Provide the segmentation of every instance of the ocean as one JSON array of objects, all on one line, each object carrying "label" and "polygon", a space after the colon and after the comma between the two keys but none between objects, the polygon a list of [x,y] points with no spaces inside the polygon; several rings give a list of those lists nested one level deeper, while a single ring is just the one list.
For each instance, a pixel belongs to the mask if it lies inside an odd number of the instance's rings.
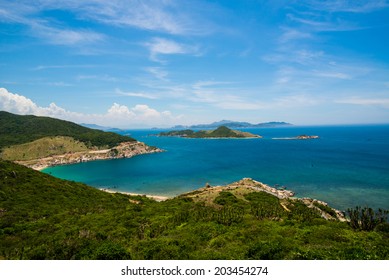
[{"label": "ocean", "polygon": [[[261,135],[262,139],[191,139],[175,137],[160,137],[154,136],[161,130],[131,130],[122,132],[148,144],[162,148],[166,152],[137,156],[132,158],[89,162],[48,168],[42,171],[60,178],[82,182],[97,188],[112,188],[112,190],[154,195],[173,196],[202,187],[207,184],[216,185],[228,184],[246,177],[255,179],[271,186],[284,187],[295,192],[297,197],[311,197],[328,202],[330,206],[342,210],[357,206],[365,206],[389,209],[389,125],[366,125],[364,126],[322,126],[310,127],[296,126],[273,128],[255,128],[242,130]],[[302,134],[319,135],[320,139],[300,140],[274,139],[294,137]]]}]

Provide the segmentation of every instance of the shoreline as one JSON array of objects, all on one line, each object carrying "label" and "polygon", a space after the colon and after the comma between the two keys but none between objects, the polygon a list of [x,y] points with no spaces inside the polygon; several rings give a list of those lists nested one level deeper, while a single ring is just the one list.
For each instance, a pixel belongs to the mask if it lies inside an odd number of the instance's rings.
[{"label": "shoreline", "polygon": [[[298,198],[300,197],[295,197],[295,193],[293,191],[282,188],[281,189],[272,187],[264,183],[255,180],[251,178],[244,178],[240,180],[226,185],[220,185],[212,186],[208,184],[204,187],[192,190],[172,197],[157,195],[141,194],[122,191],[116,191],[105,188],[99,188],[99,190],[110,193],[119,193],[131,196],[143,196],[154,200],[160,202],[179,197],[197,198],[205,193],[209,200],[210,193],[219,193],[223,191],[233,191],[239,189],[245,189],[254,192],[265,192],[278,198],[282,207],[287,211],[289,211],[287,204],[288,199],[302,202],[309,208],[315,209],[320,213],[321,217],[327,220],[337,220],[343,222],[347,222],[344,212],[329,206],[328,203],[314,198],[306,197]],[[334,212],[335,216],[328,213],[328,211],[324,211],[322,207],[327,208]]]},{"label": "shoreline", "polygon": [[65,165],[75,164],[85,162],[101,160],[106,160],[126,158],[130,158],[138,155],[156,153],[165,151],[156,147],[151,147],[142,142],[136,141],[134,142],[123,142],[116,146],[110,149],[92,150],[84,152],[80,152],[68,153],[60,155],[55,155],[43,158],[36,159],[32,160],[22,161],[14,161],[14,162],[28,167],[38,171],[41,171],[47,168],[56,166]]},{"label": "shoreline", "polygon": [[[312,208],[317,210],[321,215],[323,219],[330,220],[334,219],[343,222],[347,221],[343,211],[334,208],[328,205],[328,203],[314,198],[306,197],[298,198],[300,197],[295,197],[295,193],[293,191],[284,189],[285,188],[279,189],[270,186],[266,184],[255,180],[251,178],[244,178],[240,180],[226,185],[211,186],[207,185],[199,189],[191,191],[179,196],[187,196],[191,197],[191,195],[197,196],[199,192],[209,193],[211,191],[220,192],[224,190],[231,191],[240,188],[247,189],[251,190],[255,192],[265,192],[278,198],[282,207],[287,211],[291,211],[287,207],[283,202],[289,199],[293,200],[297,200],[305,204],[308,208]],[[321,206],[329,208],[335,212],[336,217],[331,216],[328,212],[322,210]]]}]

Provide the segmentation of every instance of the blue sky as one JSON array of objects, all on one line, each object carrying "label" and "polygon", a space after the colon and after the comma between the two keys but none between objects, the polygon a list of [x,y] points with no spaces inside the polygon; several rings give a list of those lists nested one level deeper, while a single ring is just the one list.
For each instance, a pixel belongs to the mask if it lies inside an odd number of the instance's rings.
[{"label": "blue sky", "polygon": [[284,121],[299,125],[324,124],[389,123],[389,0],[368,1],[356,0],[257,1],[251,0],[234,1],[170,0],[150,1],[94,0],[59,0],[14,1],[0,0],[0,110],[23,114],[45,115],[73,121],[125,128],[167,127],[172,125],[205,123],[226,119],[251,122]]}]

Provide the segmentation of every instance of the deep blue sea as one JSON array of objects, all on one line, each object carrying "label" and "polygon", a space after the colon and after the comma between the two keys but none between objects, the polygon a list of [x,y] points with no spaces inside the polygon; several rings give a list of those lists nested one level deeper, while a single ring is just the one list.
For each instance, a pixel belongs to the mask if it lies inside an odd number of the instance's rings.
[{"label": "deep blue sea", "polygon": [[[42,171],[61,178],[82,182],[98,188],[114,188],[119,191],[126,191],[136,193],[172,196],[202,187],[207,183],[214,185],[227,184],[245,177],[249,177],[272,186],[278,185],[294,191],[298,197],[313,197],[327,202],[333,207],[344,210],[358,205],[389,209],[389,125],[372,125],[368,126],[339,126],[267,128],[249,129],[243,130],[262,135],[263,139],[190,139],[174,137],[157,137],[151,135],[161,132],[157,130],[131,130],[123,132],[143,142],[167,150],[162,153],[143,155],[125,159],[98,161],[49,168]],[[319,135],[320,139],[302,140],[276,140],[272,138],[294,137],[302,134]]]}]

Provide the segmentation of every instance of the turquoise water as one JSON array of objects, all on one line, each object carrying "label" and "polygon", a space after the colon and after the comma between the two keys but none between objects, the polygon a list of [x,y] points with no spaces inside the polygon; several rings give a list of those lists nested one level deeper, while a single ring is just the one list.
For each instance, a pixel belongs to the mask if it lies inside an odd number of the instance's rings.
[{"label": "turquoise water", "polygon": [[[166,149],[164,153],[144,155],[126,159],[98,161],[48,168],[43,171],[57,177],[86,183],[99,188],[110,187],[116,190],[138,193],[172,196],[201,187],[208,183],[212,185],[227,184],[247,176],[270,185],[281,185],[295,192],[298,197],[312,197],[326,201],[332,206],[341,209],[358,205],[389,209],[389,125],[373,126],[297,127],[254,129],[245,130],[262,135],[263,139],[192,139],[150,136],[160,131],[148,130],[125,131],[140,141]],[[321,139],[303,140],[275,140],[271,138],[300,136],[300,134],[319,135]]]}]

